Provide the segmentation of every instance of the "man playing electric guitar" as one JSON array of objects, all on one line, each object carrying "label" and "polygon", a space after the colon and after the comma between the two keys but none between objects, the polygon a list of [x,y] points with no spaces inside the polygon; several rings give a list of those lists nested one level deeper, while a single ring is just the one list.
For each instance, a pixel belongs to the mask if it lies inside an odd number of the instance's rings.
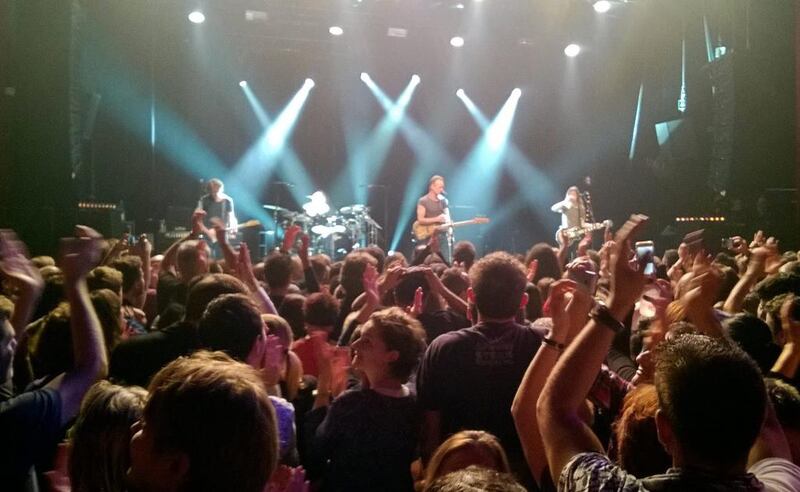
[{"label": "man playing electric guitar", "polygon": [[[418,223],[424,226],[451,223],[447,198],[445,196],[445,182],[443,176],[435,175],[430,178],[427,194],[422,197],[418,200],[416,211],[416,218]],[[441,253],[446,262],[450,262],[452,229],[448,228],[447,230],[438,232]]]},{"label": "man playing electric guitar", "polygon": [[213,223],[215,219],[221,221],[224,225],[225,230],[235,238],[238,226],[234,211],[234,203],[232,198],[224,193],[224,185],[222,181],[217,178],[211,178],[207,184],[207,194],[201,197],[196,208],[205,212],[203,219],[203,233],[210,247],[211,255],[214,259],[218,259],[220,255]]}]

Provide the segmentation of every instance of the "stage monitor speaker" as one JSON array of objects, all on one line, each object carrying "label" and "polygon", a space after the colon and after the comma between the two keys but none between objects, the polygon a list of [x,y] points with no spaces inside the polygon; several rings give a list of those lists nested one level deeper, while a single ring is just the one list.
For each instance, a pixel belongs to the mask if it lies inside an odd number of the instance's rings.
[{"label": "stage monitor speaker", "polygon": [[117,238],[122,236],[126,229],[128,223],[124,219],[124,211],[120,208],[92,208],[78,207],[76,211],[76,223],[89,226],[96,230],[105,237],[113,237]]},{"label": "stage monitor speaker", "polygon": [[191,219],[194,209],[189,207],[168,206],[166,216],[166,227],[168,230],[172,230],[190,227],[191,223]]}]

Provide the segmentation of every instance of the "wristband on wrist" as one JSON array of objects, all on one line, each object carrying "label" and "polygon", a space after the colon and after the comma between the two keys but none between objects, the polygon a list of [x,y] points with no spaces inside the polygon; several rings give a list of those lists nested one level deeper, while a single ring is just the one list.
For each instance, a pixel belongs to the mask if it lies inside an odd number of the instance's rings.
[{"label": "wristband on wrist", "polygon": [[625,325],[612,316],[607,306],[599,304],[590,312],[589,317],[596,322],[610,329],[615,333],[619,333],[625,329]]},{"label": "wristband on wrist", "polygon": [[555,349],[561,352],[566,348],[566,345],[562,343],[557,342],[554,340],[548,337],[543,337],[542,341],[545,345]]}]

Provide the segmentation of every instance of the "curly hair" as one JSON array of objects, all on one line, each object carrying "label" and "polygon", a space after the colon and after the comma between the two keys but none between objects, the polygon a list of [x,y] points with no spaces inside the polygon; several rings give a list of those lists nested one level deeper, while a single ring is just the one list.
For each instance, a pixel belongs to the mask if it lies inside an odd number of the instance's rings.
[{"label": "curly hair", "polygon": [[373,313],[365,324],[364,329],[370,326],[375,329],[385,344],[388,350],[396,350],[399,354],[399,358],[388,366],[391,375],[401,381],[407,381],[416,367],[426,348],[426,335],[419,321],[411,317],[399,308],[394,307]]}]

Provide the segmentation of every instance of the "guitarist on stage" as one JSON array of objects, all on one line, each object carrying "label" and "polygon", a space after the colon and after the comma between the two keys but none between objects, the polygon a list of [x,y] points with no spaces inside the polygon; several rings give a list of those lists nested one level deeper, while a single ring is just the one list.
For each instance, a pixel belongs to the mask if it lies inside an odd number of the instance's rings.
[{"label": "guitarist on stage", "polygon": [[[431,225],[451,223],[447,199],[445,196],[445,182],[443,177],[438,175],[433,175],[429,181],[428,192],[418,200],[416,217],[419,224],[424,225]],[[449,263],[451,260],[450,256],[452,237],[452,228],[438,233],[442,258]]]},{"label": "guitarist on stage", "polygon": [[583,227],[585,222],[586,212],[585,206],[581,197],[580,192],[577,186],[571,186],[567,191],[564,200],[552,205],[551,210],[561,214],[561,229],[577,227]]},{"label": "guitarist on stage", "polygon": [[207,239],[211,248],[212,257],[217,258],[219,254],[213,224],[216,219],[223,223],[228,234],[235,236],[238,226],[234,211],[234,203],[232,198],[224,193],[224,184],[219,178],[212,178],[207,183],[207,194],[202,196],[198,202],[197,209],[205,212],[203,220],[203,232]]},{"label": "guitarist on stage", "polygon": [[[558,239],[562,230],[574,228],[581,228],[585,226],[586,222],[586,206],[581,195],[579,188],[576,186],[570,186],[567,190],[564,200],[558,202],[551,206],[551,210],[561,214],[561,225],[556,236]],[[568,254],[569,258],[573,258],[577,252],[576,243],[570,243],[567,239],[567,244],[563,245],[568,248]]]}]

